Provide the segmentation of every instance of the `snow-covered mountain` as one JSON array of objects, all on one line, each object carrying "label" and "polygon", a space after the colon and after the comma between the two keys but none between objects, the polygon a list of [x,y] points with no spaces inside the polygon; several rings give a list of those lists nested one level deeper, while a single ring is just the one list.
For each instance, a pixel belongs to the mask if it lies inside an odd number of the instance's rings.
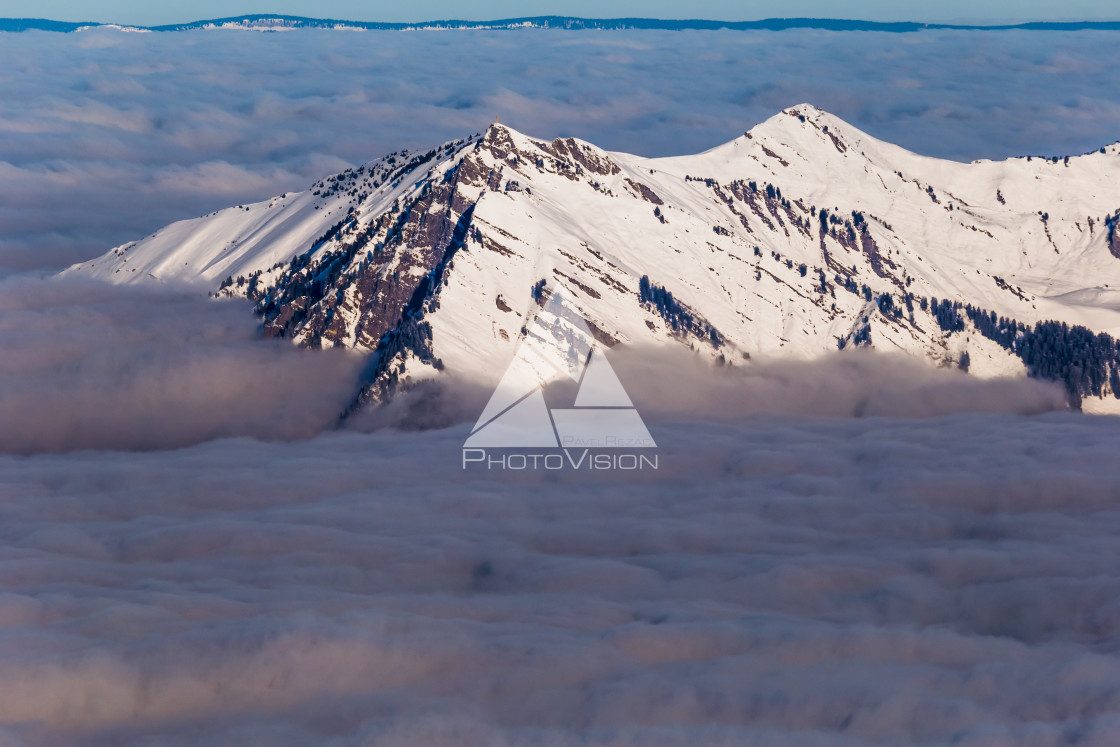
[{"label": "snow-covered mountain", "polygon": [[874,138],[811,105],[790,107],[725,145],[697,155],[651,159],[603,150],[576,139],[537,140],[501,125],[423,153],[398,152],[314,184],[312,189],[174,224],[69,270],[118,283],[190,284],[212,293],[256,300],[265,333],[308,346],[343,346],[377,353],[364,397],[383,397],[402,380],[417,380],[451,372],[492,382],[501,375],[533,316],[554,289],[563,285],[601,343],[686,345],[717,362],[734,364],[756,354],[810,357],[856,344],[898,350],[985,376],[1029,373],[1060,380],[1095,408],[1120,397],[1120,351],[1111,337],[1120,330],[1120,143],[1081,156],[959,163],[920,156]]}]

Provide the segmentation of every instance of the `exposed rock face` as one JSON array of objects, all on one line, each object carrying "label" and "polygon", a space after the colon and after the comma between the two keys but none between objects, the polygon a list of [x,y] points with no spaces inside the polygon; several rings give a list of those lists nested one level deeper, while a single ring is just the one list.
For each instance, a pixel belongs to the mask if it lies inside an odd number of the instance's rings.
[{"label": "exposed rock face", "polygon": [[651,189],[646,185],[626,177],[625,181],[632,191],[643,199],[657,206],[664,205],[664,201]]},{"label": "exposed rock face", "polygon": [[263,295],[258,307],[267,335],[290,337],[310,346],[341,344],[375,349],[384,336],[399,325],[405,315],[418,313],[440,279],[436,270],[443,268],[470,228],[470,215],[474,200],[458,191],[462,181],[468,184],[472,173],[462,166],[447,171],[442,180],[427,183],[418,193],[364,225],[351,215],[333,241],[337,248],[317,254],[312,250],[293,261],[293,268],[278,279],[271,291]]}]

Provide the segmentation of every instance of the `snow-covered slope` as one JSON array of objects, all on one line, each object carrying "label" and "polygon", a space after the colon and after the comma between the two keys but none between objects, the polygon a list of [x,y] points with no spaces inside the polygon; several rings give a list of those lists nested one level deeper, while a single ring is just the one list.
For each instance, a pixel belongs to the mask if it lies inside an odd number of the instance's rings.
[{"label": "snow-covered slope", "polygon": [[[603,343],[685,344],[714,359],[732,363],[760,353],[807,357],[854,344],[896,349],[985,376],[1031,372],[1065,380],[1072,391],[1088,395],[1116,391],[1119,352],[1111,340],[1071,338],[1069,328],[1033,326],[1048,319],[1120,334],[1120,145],[1064,159],[1025,158],[964,164],[923,157],[875,139],[809,104],[783,111],[731,142],[698,155],[653,159],[608,152],[576,139],[540,141],[496,124],[484,133],[419,154],[398,153],[319,183],[311,190],[184,221],[69,270],[116,282],[189,283],[213,292],[257,300],[266,334],[290,337],[299,344],[352,347],[379,352],[367,393],[382,397],[402,378],[417,379],[448,371],[493,382],[501,375],[530,317],[552,290],[564,286]],[[935,298],[973,307],[932,304]]]}]

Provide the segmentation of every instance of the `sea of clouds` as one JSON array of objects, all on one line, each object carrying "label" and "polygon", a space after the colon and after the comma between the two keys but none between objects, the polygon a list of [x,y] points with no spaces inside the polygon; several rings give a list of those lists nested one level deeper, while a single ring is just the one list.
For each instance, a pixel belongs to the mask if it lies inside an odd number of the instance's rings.
[{"label": "sea of clouds", "polygon": [[106,29],[72,34],[37,32],[3,35],[0,54],[0,272],[66,266],[181,219],[299,189],[328,174],[405,147],[426,148],[482,129],[495,118],[538,137],[577,136],[609,149],[652,155],[677,155],[704,150],[732,139],[787,106],[809,101],[877,136],[921,153],[964,160],[1028,154],[1061,155],[1088,152],[1120,138],[1120,78],[1115,74],[1120,32],[923,32],[914,34],[798,32],[577,32],[553,31],[368,33],[317,31],[260,34],[235,31],[139,35]]},{"label": "sea of clouds", "polygon": [[1120,465],[1115,420],[1069,414],[1061,388],[1035,380],[984,381],[902,359],[847,350],[811,363],[772,360],[712,369],[687,351],[612,350],[612,363],[658,442],[656,472],[514,472],[462,467],[461,446],[489,391],[478,382],[449,379],[335,426],[360,377],[360,358],[259,340],[248,305],[168,293],[17,276],[0,287],[0,718],[0,745],[539,745],[1110,744],[1120,737]]},{"label": "sea of clouds", "polygon": [[1032,380],[987,381],[874,354],[838,353],[809,364],[769,359],[713,370],[683,351],[613,350],[611,360],[658,443],[656,472],[464,472],[459,449],[494,382],[451,378],[339,424],[367,362],[344,351],[308,351],[261,338],[249,305],[170,289],[122,289],[46,274],[177,219],[299,188],[323,175],[403,146],[420,147],[482,129],[495,116],[535,136],[576,135],[610,148],[658,156],[701,150],[731,138],[783,107],[810,100],[878,136],[920,152],[962,159],[1086,151],[1117,139],[1120,123],[1115,33],[456,33],[126,34],[107,30],[72,35],[6,34],[0,42],[0,746],[109,745],[832,745],[836,744],[1113,745],[1120,741],[1120,439],[1115,420],[1070,414],[1060,388]]},{"label": "sea of clouds", "polygon": [[726,421],[655,420],[660,470],[637,473],[511,473],[459,468],[466,426],[425,432],[329,433],[308,441],[217,440],[181,450],[0,457],[0,744],[9,745],[812,745],[830,744],[1112,745],[1120,738],[1120,434],[1113,420],[1054,413],[1034,416],[957,414],[931,418],[758,416]]}]

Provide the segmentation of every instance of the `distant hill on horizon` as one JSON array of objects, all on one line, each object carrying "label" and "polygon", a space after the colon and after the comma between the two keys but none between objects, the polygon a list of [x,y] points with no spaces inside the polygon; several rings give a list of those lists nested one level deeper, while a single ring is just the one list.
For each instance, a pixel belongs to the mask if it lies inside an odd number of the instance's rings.
[{"label": "distant hill on horizon", "polygon": [[561,16],[542,16],[480,21],[458,20],[438,20],[410,23],[374,22],[314,18],[276,14],[253,14],[167,25],[141,26],[94,22],[71,22],[30,18],[0,18],[0,32],[18,32],[38,30],[68,33],[94,28],[115,28],[120,30],[150,32],[231,29],[270,31],[305,29],[402,30],[506,30],[529,29],[599,30],[763,30],[777,31],[801,29],[840,31],[873,31],[897,33],[911,33],[926,30],[977,30],[998,31],[1017,30],[1042,31],[1120,30],[1120,21],[1046,21],[991,25],[867,21],[863,20],[811,18],[775,18],[751,21],[726,21],[699,19],[616,18],[602,19]]}]

